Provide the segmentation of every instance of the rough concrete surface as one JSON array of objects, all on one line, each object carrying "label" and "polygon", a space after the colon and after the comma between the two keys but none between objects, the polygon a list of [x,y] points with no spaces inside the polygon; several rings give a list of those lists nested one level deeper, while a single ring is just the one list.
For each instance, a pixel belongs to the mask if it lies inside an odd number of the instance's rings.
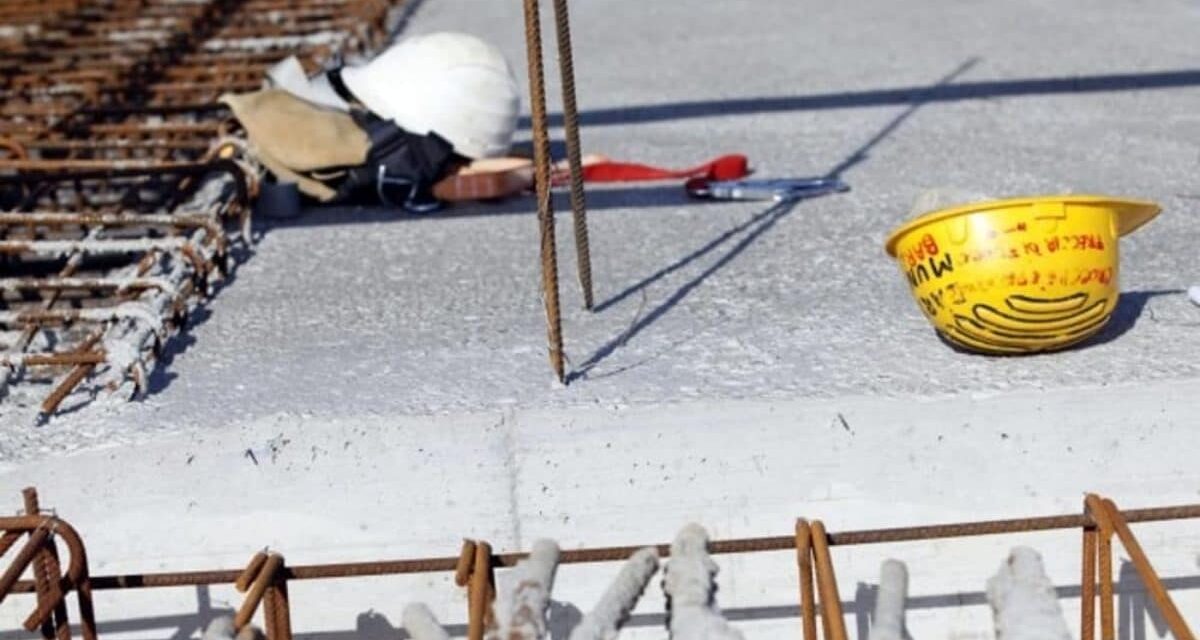
[{"label": "rough concrete surface", "polygon": [[[98,572],[240,564],[267,541],[297,562],[453,553],[462,535],[486,536],[505,550],[551,535],[570,545],[663,542],[691,518],[718,535],[786,535],[796,514],[823,516],[836,528],[1076,510],[1085,489],[1109,491],[1129,507],[1194,500],[1198,479],[1192,446],[1200,378],[1200,313],[1184,292],[1199,281],[1200,1],[1141,3],[1100,0],[804,3],[786,0],[653,2],[614,0],[572,5],[584,150],[632,160],[682,167],[728,151],[748,154],[760,176],[840,175],[853,190],[777,209],[754,203],[689,203],[676,183],[595,188],[588,192],[598,312],[582,311],[567,215],[558,216],[566,349],[574,379],[564,388],[549,373],[538,284],[537,227],[531,199],[459,208],[424,219],[381,210],[319,210],[291,223],[262,223],[262,241],[169,353],[142,403],[89,406],[35,429],[28,407],[0,405],[0,494],[32,482],[89,537]],[[1121,244],[1123,298],[1111,326],[1083,348],[1045,356],[995,359],[952,352],[930,330],[881,244],[920,190],[948,185],[998,195],[1092,192],[1157,200],[1165,213]],[[911,592],[931,596],[909,618],[915,637],[984,637],[990,626],[979,590],[1009,544],[918,547]],[[463,622],[461,603],[441,575],[408,582],[376,600],[346,583],[323,595],[329,616],[298,612],[297,630],[370,637],[369,605],[397,622],[405,598],[426,598],[442,621]],[[793,631],[794,579],[785,553],[773,562],[722,558],[721,597],[737,604],[752,638]],[[520,2],[425,0],[408,30],[464,29],[498,42],[524,77]],[[1146,544],[1188,586],[1200,540],[1166,528]],[[171,603],[185,627],[198,613],[191,593],[104,597],[101,613],[128,622],[142,603]],[[1055,584],[1077,584],[1077,535],[1040,547]],[[842,597],[876,575],[882,551],[844,556]],[[584,610],[608,581],[600,578],[577,582]],[[120,536],[147,523],[158,533],[138,544]],[[14,629],[23,615],[4,603],[0,629]],[[137,637],[162,637],[136,625],[112,623]],[[647,612],[643,631],[661,637],[661,622]],[[548,76],[555,77],[553,40],[547,28]],[[846,609],[866,626],[870,603]],[[558,84],[551,84],[550,110],[559,112]],[[160,519],[192,531],[172,535]]]},{"label": "rough concrete surface", "polygon": [[[1145,8],[1121,3],[836,3],[818,8],[802,3],[578,3],[573,16],[585,150],[619,158],[682,166],[725,152],[745,152],[762,176],[820,175],[837,169],[854,191],[775,209],[757,203],[695,204],[674,183],[597,188],[590,193],[592,246],[599,313],[583,312],[575,279],[569,217],[558,216],[566,352],[577,381],[564,389],[553,383],[547,362],[538,277],[536,224],[529,199],[463,208],[425,219],[379,210],[317,211],[289,225],[267,225],[252,255],[160,366],[147,402],[119,408],[117,417],[146,429],[247,419],[282,411],[325,415],[450,412],[510,405],[533,407],[724,398],[941,394],[961,391],[1067,387],[1195,377],[1200,363],[1199,318],[1183,292],[1200,278],[1194,241],[1200,159],[1200,70],[1191,41],[1200,31],[1200,5],[1191,0]],[[923,319],[881,243],[922,189],[946,184],[1002,196],[1075,190],[1156,199],[1166,210],[1157,221],[1121,242],[1124,298],[1109,329],[1085,349],[1033,358],[990,359],[948,351]],[[501,45],[521,77],[525,76],[519,3],[428,0],[408,25],[413,32],[455,28],[481,34]],[[72,446],[79,436],[68,417],[30,436],[21,410],[10,407],[10,455],[23,457],[27,448]],[[554,78],[553,38],[547,28],[548,76]],[[99,411],[86,409],[83,421],[108,423]],[[551,85],[551,111],[558,112],[558,90]]]}]

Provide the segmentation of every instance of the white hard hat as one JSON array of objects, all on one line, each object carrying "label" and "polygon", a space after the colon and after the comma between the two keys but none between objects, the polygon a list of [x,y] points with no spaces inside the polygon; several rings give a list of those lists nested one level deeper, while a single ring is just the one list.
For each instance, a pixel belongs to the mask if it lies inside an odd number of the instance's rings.
[{"label": "white hard hat", "polygon": [[519,89],[514,74],[500,51],[480,38],[461,33],[441,32],[407,38],[392,46],[364,65],[341,69],[341,76],[349,91],[377,116],[393,120],[401,127],[416,134],[436,133],[451,143],[457,153],[472,158],[494,157],[506,154],[510,148],[520,107]]}]

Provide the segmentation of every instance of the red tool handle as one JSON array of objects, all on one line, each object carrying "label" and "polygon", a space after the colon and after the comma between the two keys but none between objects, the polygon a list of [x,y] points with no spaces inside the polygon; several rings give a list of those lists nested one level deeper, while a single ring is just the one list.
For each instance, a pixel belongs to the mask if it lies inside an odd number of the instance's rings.
[{"label": "red tool handle", "polygon": [[[685,169],[671,169],[641,164],[606,160],[593,163],[585,163],[582,170],[584,180],[588,182],[628,182],[662,180],[684,178],[704,178],[710,180],[733,180],[749,175],[748,158],[738,153],[719,157],[697,166]],[[568,178],[567,172],[556,173],[555,182],[562,183]]]}]

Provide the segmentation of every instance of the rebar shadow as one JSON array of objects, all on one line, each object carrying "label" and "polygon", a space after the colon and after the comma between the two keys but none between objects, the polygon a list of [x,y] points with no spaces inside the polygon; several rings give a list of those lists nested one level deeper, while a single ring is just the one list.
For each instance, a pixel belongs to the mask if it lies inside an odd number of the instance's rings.
[{"label": "rebar shadow", "polygon": [[[580,113],[581,125],[591,127],[640,124],[710,117],[903,105],[933,102],[950,102],[996,98],[1151,90],[1164,90],[1200,86],[1200,69],[1180,69],[1167,71],[979,81],[934,87],[920,86],[793,96],[767,96],[721,100],[699,100],[587,110]],[[550,126],[561,126],[563,117],[558,113],[549,115]],[[519,122],[519,127],[528,128],[529,121],[526,117]]]},{"label": "rebar shadow", "polygon": [[[799,201],[790,201],[777,204],[723,233],[691,253],[596,305],[595,311],[603,311],[709,253],[748,229],[753,229],[726,254],[694,278],[688,281],[644,317],[635,320],[633,324],[620,334],[607,342],[567,375],[567,383],[586,377],[594,367],[666,313],[709,277],[739,255],[781,218],[791,212]],[[824,176],[835,179],[866,159],[869,151],[891,135],[925,103],[916,102],[888,122],[878,131],[831,168]],[[934,83],[935,88],[952,82],[976,65],[980,59],[972,56]]]}]

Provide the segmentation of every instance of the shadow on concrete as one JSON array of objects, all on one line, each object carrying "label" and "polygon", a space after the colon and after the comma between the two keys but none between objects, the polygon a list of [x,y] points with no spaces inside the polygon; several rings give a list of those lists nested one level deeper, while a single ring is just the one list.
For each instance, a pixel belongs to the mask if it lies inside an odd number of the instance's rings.
[{"label": "shadow on concrete", "polygon": [[[1114,587],[1117,598],[1115,614],[1118,640],[1144,640],[1164,637],[1168,632],[1165,622],[1156,610],[1133,565],[1123,560]],[[98,630],[99,636],[118,633],[136,633],[143,637],[158,637],[181,640],[199,635],[215,617],[234,614],[230,609],[212,609],[207,587],[201,586],[197,588],[197,610],[193,613],[164,616],[104,620],[102,611]],[[398,640],[410,637],[386,615],[370,610],[357,615],[354,628],[336,631],[295,634],[296,640]],[[907,611],[947,610],[967,606],[988,606],[986,594],[981,591],[910,596],[906,602]],[[844,614],[851,616],[860,638],[868,636],[871,627],[878,585],[864,582],[858,584],[852,599],[843,601]],[[732,622],[797,620],[800,616],[799,605],[789,604],[721,609],[724,616]],[[582,618],[581,609],[590,609],[561,601],[551,601],[548,627],[552,640],[565,640]],[[629,628],[665,628],[667,620],[663,613],[633,614],[625,626]],[[1170,593],[1200,589],[1200,575],[1165,578],[1161,580]],[[36,640],[39,635],[21,630],[0,630],[0,640]],[[1056,586],[1056,595],[1061,600],[1077,600],[1081,594],[1080,585]],[[444,624],[451,637],[463,637],[466,632],[466,624]],[[644,597],[654,598],[657,594],[648,594]]]},{"label": "shadow on concrete", "polygon": [[673,308],[706,280],[742,253],[780,220],[792,212],[800,201],[785,201],[777,204],[757,214],[747,221],[730,229],[701,247],[601,303],[596,308],[597,312],[608,308],[635,293],[644,289],[658,280],[690,264],[743,232],[744,236],[716,261],[685,283],[645,315],[639,314],[625,330],[604,344],[589,357],[568,373],[566,383],[587,378],[593,368]]},{"label": "shadow on concrete", "polygon": [[1078,348],[1085,348],[1110,342],[1122,336],[1134,328],[1143,315],[1149,302],[1153,299],[1162,296],[1187,294],[1185,289],[1159,289],[1122,292],[1119,296],[1116,306],[1110,319],[1103,329],[1093,337],[1080,344]]},{"label": "shadow on concrete", "polygon": [[[578,366],[573,366],[566,378],[566,383],[585,378],[594,367],[672,309],[697,287],[739,255],[797,206],[799,201],[777,203],[745,222],[731,228],[684,256],[597,305],[595,310],[599,312],[605,310],[676,271],[682,269],[742,233],[747,234],[714,263],[684,284],[643,317],[640,311],[633,322],[621,333],[605,343]],[[893,133],[925,103],[916,102],[896,116],[834,166],[824,176],[828,178],[840,178],[846,171],[867,159],[871,150]],[[946,85],[965,73],[979,62],[979,58],[970,58],[934,83],[934,87]],[[625,367],[617,371],[605,373],[605,377],[627,370],[632,367]]]},{"label": "shadow on concrete", "polygon": [[[377,205],[359,206],[350,205],[314,206],[305,209],[300,217],[290,219],[257,218],[254,223],[256,232],[264,236],[275,230],[316,226],[383,223],[397,223],[520,215],[536,216],[536,204],[533,196],[519,196],[496,202],[459,203],[428,215],[411,214],[400,209]],[[629,213],[649,208],[705,206],[705,202],[688,197],[680,184],[655,184],[639,186],[617,187],[591,187],[587,192],[588,212],[624,209]],[[570,215],[568,194],[559,192],[552,195],[555,213]]]},{"label": "shadow on concrete", "polygon": [[[910,108],[876,135],[881,140],[922,104],[1007,97],[1165,89],[1200,86],[1200,68],[1171,71],[966,82],[956,83],[945,80],[935,85],[796,96],[771,96],[722,100],[704,100],[590,110],[581,112],[582,126],[602,126],[645,123],[715,116],[904,105]],[[694,205],[695,201],[687,199],[678,185],[610,189],[593,187],[587,192],[588,210]],[[258,221],[263,228],[368,222],[400,222],[425,218],[382,207],[315,207],[307,210],[301,218],[289,221]],[[433,215],[444,218],[523,214],[535,214],[536,208],[533,197],[518,197],[497,203],[482,203],[450,207]],[[828,174],[838,175],[862,160],[865,150],[850,155]],[[566,156],[562,140],[553,140],[552,156],[558,158]],[[950,76],[957,76],[976,63],[971,59]],[[561,114],[551,114],[551,126],[561,126]],[[519,126],[528,130],[529,118],[523,118]],[[566,210],[564,201],[555,203],[557,211]]]},{"label": "shadow on concrete", "polygon": [[[1151,299],[1162,296],[1187,294],[1185,289],[1161,289],[1159,290],[1131,291],[1120,293],[1115,309],[1107,324],[1095,335],[1077,344],[1059,351],[1045,352],[1050,355],[1064,351],[1075,351],[1097,346],[1116,340],[1135,327]],[[944,345],[961,354],[983,358],[1016,358],[1027,357],[1028,354],[985,354],[967,349],[951,341],[939,332],[935,332],[936,336]]]},{"label": "shadow on concrete", "polygon": [[[933,87],[915,86],[887,89],[790,96],[769,96],[715,100],[688,101],[586,110],[580,113],[581,125],[587,127],[625,125],[708,117],[903,105],[998,98],[1182,88],[1200,85],[1200,68],[1167,71],[964,82]],[[562,126],[562,115],[557,113],[549,116],[550,126]],[[529,120],[526,116],[518,125],[524,129],[529,129]]]}]

